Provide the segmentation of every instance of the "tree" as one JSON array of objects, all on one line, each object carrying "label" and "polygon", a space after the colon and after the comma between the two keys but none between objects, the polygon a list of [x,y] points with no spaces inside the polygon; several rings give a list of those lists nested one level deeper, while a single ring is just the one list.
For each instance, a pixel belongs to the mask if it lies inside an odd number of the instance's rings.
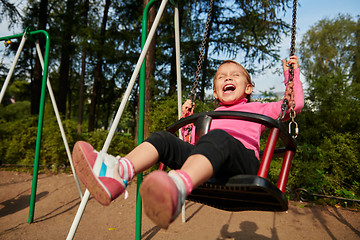
[{"label": "tree", "polygon": [[[40,101],[41,92],[42,78],[42,68],[39,59],[39,57],[36,57],[35,62],[35,64],[33,72],[33,78],[31,84],[31,114],[37,114],[39,113]],[[38,13],[37,20],[38,18],[37,29],[40,30],[46,30],[47,21],[48,19],[48,0],[41,0],[39,5],[37,15]],[[41,52],[44,53],[45,40],[42,35],[39,38]]]},{"label": "tree", "polygon": [[359,25],[349,15],[340,15],[336,18],[319,20],[304,36],[299,49],[302,70],[308,84],[306,104],[298,119],[301,131],[298,140],[300,144],[298,153],[293,165],[295,170],[293,183],[295,188],[303,187],[326,194],[354,198],[359,191],[360,171],[360,153],[359,149],[360,143],[360,137],[358,133],[360,129],[360,105],[358,75],[356,68],[359,64]]},{"label": "tree", "polygon": [[101,46],[103,46],[105,42],[106,26],[107,26],[108,16],[110,6],[111,2],[110,0],[106,0],[103,15],[102,21],[100,29],[100,33],[98,37],[98,47],[96,55],[96,58],[97,62],[94,71],[94,84],[93,84],[91,100],[89,115],[89,123],[88,132],[93,131],[96,126],[96,113],[97,103],[99,102],[101,91],[103,79],[103,52]]},{"label": "tree", "polygon": [[81,37],[82,38],[81,51],[81,69],[79,85],[79,92],[78,111],[77,130],[78,134],[81,134],[82,130],[81,131],[81,127],[83,120],[84,102],[85,82],[86,66],[87,46],[87,42],[86,31],[84,31],[88,26],[88,18],[89,4],[89,0],[85,0],[82,4],[83,4],[82,13],[82,33],[83,33]]},{"label": "tree", "polygon": [[[258,71],[262,67],[256,67],[253,62],[263,63],[266,59],[269,63],[279,59],[278,50],[278,45],[281,41],[281,34],[289,31],[289,23],[282,21],[282,13],[286,12],[287,4],[291,1],[257,1],[215,1],[213,7],[212,20],[209,26],[208,33],[209,38],[205,47],[205,54],[199,84],[200,92],[199,96],[202,101],[205,96],[204,91],[213,85],[211,79],[219,63],[224,57],[233,58],[242,55],[243,63],[251,72]],[[184,1],[180,9],[184,12],[181,13],[181,46],[182,76],[183,84],[187,93],[191,90],[193,81],[197,67],[197,62],[201,47],[201,43],[205,27],[206,19],[209,6],[209,1],[201,0],[203,1]],[[159,87],[166,88],[161,91],[171,95],[176,88],[174,78],[174,64],[167,68],[168,63],[174,55],[172,42],[173,28],[168,25],[173,23],[171,19],[167,18],[160,26],[157,45],[160,49],[157,59],[157,67],[162,70],[155,75],[168,79],[168,83],[158,84]]]},{"label": "tree", "polygon": [[358,49],[359,35],[359,25],[354,22],[350,16],[344,15],[340,15],[334,19],[323,19],[313,26],[304,36],[300,46],[300,54],[302,62],[302,68],[309,86],[308,93],[312,106],[313,114],[319,116],[315,119],[322,122],[317,123],[319,128],[327,133],[331,128],[337,132],[350,132],[359,130],[359,101],[360,101],[358,93],[353,89],[358,89],[358,85],[355,67],[359,65],[359,53]]},{"label": "tree", "polygon": [[60,53],[61,55],[59,71],[59,76],[58,85],[59,83],[58,92],[58,104],[59,112],[66,116],[66,108],[67,98],[69,90],[69,83],[71,64],[70,60],[73,53],[74,48],[72,45],[72,37],[74,34],[74,26],[73,22],[75,22],[75,13],[74,15],[75,7],[75,0],[67,0],[65,6],[65,10],[64,14],[61,14],[60,18],[62,19],[61,36],[61,48]]},{"label": "tree", "polygon": [[22,17],[17,8],[15,4],[10,2],[9,0],[0,0],[0,23],[2,22],[3,18],[7,18],[9,21],[9,28],[14,24],[16,23],[19,18],[23,18]]}]

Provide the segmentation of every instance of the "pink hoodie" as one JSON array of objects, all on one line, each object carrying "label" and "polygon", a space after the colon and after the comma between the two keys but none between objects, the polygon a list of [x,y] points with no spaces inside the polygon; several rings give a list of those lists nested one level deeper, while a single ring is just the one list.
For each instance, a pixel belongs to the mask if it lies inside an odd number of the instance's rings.
[{"label": "pink hoodie", "polygon": [[[259,158],[260,144],[260,136],[265,130],[265,126],[260,124],[246,121],[226,119],[214,119],[211,124],[210,131],[216,129],[222,129],[243,143],[245,147],[255,151],[255,155]],[[214,111],[237,111],[250,112],[265,115],[275,119],[277,119],[281,111],[281,106],[283,101],[265,103],[255,102],[247,103],[247,99],[243,98],[237,103],[233,105],[219,107]],[[296,105],[295,110],[296,114],[300,113],[304,105],[304,96],[301,82],[299,78],[300,73],[300,69],[296,68],[294,71],[294,96]],[[191,134],[192,144],[194,144],[195,136],[195,130],[193,127]],[[285,85],[288,81],[289,77],[289,71],[284,72],[285,80]],[[289,119],[288,113],[284,120]],[[182,135],[184,136],[185,132],[183,128]]]}]

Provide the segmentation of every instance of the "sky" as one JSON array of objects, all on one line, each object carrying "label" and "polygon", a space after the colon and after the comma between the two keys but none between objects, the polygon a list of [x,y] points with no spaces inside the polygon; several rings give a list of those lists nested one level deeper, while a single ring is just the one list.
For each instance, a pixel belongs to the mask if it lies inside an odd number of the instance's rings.
[{"label": "sky", "polygon": [[[335,18],[340,14],[349,14],[355,19],[355,17],[360,15],[360,0],[341,0],[343,1],[335,0],[298,0],[297,15],[297,23],[296,38],[295,55],[296,53],[296,47],[301,41],[304,34],[319,21],[325,18],[331,19]],[[261,74],[252,76],[252,79],[255,83],[255,93],[258,93],[262,91],[267,91],[274,87],[274,92],[283,92],[285,89],[283,82],[283,75],[279,75],[273,72],[277,69],[275,68],[268,70]],[[283,58],[288,58],[290,45],[290,36],[283,40],[281,45],[280,56]],[[288,12],[284,19],[286,21],[290,24],[292,23],[292,11],[288,11]],[[282,69],[282,63],[279,61],[278,69]],[[300,80],[304,83],[304,76],[300,76]],[[300,67],[301,70],[301,59],[299,59]],[[304,88],[306,88],[306,84],[304,84]]]},{"label": "sky", "polygon": [[[320,20],[326,18],[332,19],[338,16],[338,14],[348,14],[355,18],[356,16],[360,15],[360,0],[341,0],[343,1],[335,0],[298,0],[297,17],[296,45],[300,43],[303,35]],[[275,73],[276,68],[267,70],[261,74],[253,75],[252,79],[255,83],[255,93],[259,93],[263,91],[269,90],[274,87],[274,92],[280,92],[284,91],[283,80],[283,76]],[[287,58],[289,54],[290,41],[290,37],[286,37],[280,45],[280,56],[283,58]],[[0,25],[0,37],[21,33],[21,29],[17,29],[9,31],[5,20]],[[291,25],[292,19],[292,11],[289,11],[283,19]],[[0,59],[2,56],[4,48],[4,44],[0,44]],[[281,68],[281,61],[276,67]],[[300,76],[303,83],[304,81],[304,76]],[[234,59],[240,62],[242,60]],[[301,67],[301,58],[300,60],[300,69]]]}]

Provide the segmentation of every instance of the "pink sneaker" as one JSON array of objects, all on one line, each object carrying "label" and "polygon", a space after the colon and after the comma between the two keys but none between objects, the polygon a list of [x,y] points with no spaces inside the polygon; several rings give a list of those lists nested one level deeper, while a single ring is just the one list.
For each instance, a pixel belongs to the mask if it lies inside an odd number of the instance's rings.
[{"label": "pink sneaker", "polygon": [[168,174],[163,171],[154,171],[147,176],[141,186],[140,192],[143,202],[145,214],[158,226],[162,228],[167,229],[171,222],[175,220],[175,219],[181,211],[181,207],[184,202],[186,197],[185,193],[181,193],[178,189],[177,184],[183,184],[179,176],[174,177],[170,175],[177,175],[176,171],[172,171]]},{"label": "pink sneaker", "polygon": [[119,174],[119,160],[108,154],[100,152],[96,152],[89,143],[82,141],[77,141],[73,149],[72,157],[77,176],[98,202],[103,205],[109,205],[111,201],[115,199],[125,191],[126,186],[126,182],[122,180]]}]

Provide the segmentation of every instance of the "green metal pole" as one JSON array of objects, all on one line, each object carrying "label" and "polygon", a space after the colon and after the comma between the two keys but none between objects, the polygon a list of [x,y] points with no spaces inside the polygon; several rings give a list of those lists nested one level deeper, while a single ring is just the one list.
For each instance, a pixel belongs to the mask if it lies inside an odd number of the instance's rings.
[{"label": "green metal pole", "polygon": [[[36,194],[38,175],[39,160],[42,132],[43,121],[45,101],[46,90],[46,86],[48,71],[48,64],[50,45],[50,40],[49,35],[46,31],[42,30],[33,31],[29,31],[29,28],[26,28],[25,31],[26,36],[29,37],[39,34],[44,34],[46,39],[45,51],[44,62],[44,67],[42,80],[42,84],[40,102],[39,114],[38,119],[38,125],[36,143],[35,152],[34,165],[32,183],[29,214],[28,221],[30,223],[32,223],[34,218],[34,212],[35,206]],[[0,38],[0,41],[23,37],[24,33],[19,34],[3,37]]]},{"label": "green metal pole", "polygon": [[[144,127],[145,105],[145,90],[146,68],[146,56],[140,70],[139,98],[139,112],[138,135],[138,144],[142,143],[144,139]],[[135,238],[137,240],[141,240],[142,213],[142,202],[140,194],[140,188],[143,177],[143,173],[137,175],[137,188],[136,211],[136,215]],[[142,50],[146,41],[147,35],[147,31],[148,13],[150,9],[157,0],[151,0],[145,7],[143,14],[142,25],[141,48]]]},{"label": "green metal pole", "polygon": [[34,217],[35,204],[36,196],[37,183],[38,175],[38,171],[40,151],[42,133],[43,121],[45,101],[46,89],[46,84],[48,72],[48,64],[50,44],[50,40],[49,36],[47,32],[43,30],[37,30],[39,31],[29,32],[28,35],[44,34],[46,38],[45,52],[44,59],[44,66],[42,82],[39,113],[38,120],[38,125],[36,143],[35,154],[33,174],[32,183],[31,195],[28,222],[32,224]]},{"label": "green metal pole", "polygon": [[0,41],[14,39],[15,38],[19,38],[23,36],[24,34],[23,32],[22,34],[18,34],[4,37],[0,37]]}]

